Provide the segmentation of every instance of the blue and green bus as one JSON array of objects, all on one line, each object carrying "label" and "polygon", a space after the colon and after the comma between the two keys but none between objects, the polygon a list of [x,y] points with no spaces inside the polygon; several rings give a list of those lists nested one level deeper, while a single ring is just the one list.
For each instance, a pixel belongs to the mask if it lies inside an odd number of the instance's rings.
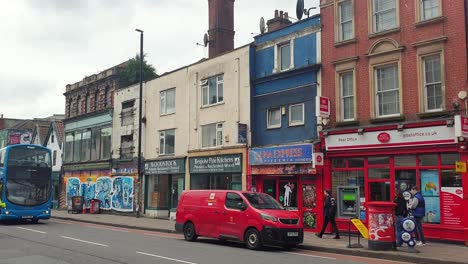
[{"label": "blue and green bus", "polygon": [[35,223],[42,219],[49,219],[51,214],[52,196],[51,198],[52,175],[52,169],[51,154],[50,150],[42,146],[25,144],[11,145],[0,150],[0,220],[5,221],[11,220],[14,221],[27,219]]}]

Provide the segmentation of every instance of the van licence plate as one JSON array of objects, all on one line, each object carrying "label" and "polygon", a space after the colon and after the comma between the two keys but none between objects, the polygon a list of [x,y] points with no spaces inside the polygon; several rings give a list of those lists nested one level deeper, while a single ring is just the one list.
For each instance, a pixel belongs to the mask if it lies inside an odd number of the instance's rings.
[{"label": "van licence plate", "polygon": [[298,236],[298,232],[287,232],[287,236],[292,236],[297,237]]},{"label": "van licence plate", "polygon": [[33,218],[33,216],[22,216],[23,219],[29,219]]}]

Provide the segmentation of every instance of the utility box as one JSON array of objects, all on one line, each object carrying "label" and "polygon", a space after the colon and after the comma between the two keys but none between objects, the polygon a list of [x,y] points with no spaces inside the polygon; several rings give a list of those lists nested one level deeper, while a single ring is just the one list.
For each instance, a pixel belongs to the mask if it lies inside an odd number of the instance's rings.
[{"label": "utility box", "polygon": [[68,213],[81,213],[83,206],[84,200],[82,196],[71,196],[73,197],[68,197],[68,201],[67,206]]},{"label": "utility box", "polygon": [[338,207],[337,205],[338,213],[338,218],[358,218],[359,220],[360,214],[360,195],[358,186],[337,186],[337,199]]},{"label": "utility box", "polygon": [[100,202],[102,202],[98,199],[91,199],[90,202],[90,213],[93,214],[99,214],[100,212]]}]

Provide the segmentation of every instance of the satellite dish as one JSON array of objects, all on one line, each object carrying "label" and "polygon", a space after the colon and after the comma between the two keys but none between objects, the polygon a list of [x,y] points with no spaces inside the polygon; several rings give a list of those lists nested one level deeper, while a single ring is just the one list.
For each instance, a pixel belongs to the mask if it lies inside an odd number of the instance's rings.
[{"label": "satellite dish", "polygon": [[260,30],[261,34],[265,33],[265,28],[266,30],[265,25],[265,21],[263,17],[261,17],[260,22]]},{"label": "satellite dish", "polygon": [[204,34],[204,40],[203,38],[204,44],[205,48],[207,46],[209,42],[209,38],[207,33]]},{"label": "satellite dish", "polygon": [[304,13],[304,0],[297,0],[296,11],[296,15],[298,20],[302,20],[301,19]]}]

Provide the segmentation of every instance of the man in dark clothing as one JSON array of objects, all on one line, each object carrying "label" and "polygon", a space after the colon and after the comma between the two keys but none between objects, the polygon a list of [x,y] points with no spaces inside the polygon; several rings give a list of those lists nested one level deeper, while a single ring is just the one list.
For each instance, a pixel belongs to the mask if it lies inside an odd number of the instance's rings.
[{"label": "man in dark clothing", "polygon": [[400,233],[402,232],[402,220],[408,215],[407,204],[407,203],[403,196],[401,191],[397,188],[395,195],[394,203],[396,203],[395,213],[396,217],[396,222],[395,220],[396,228],[395,226],[396,236],[396,242],[397,246],[402,246],[403,242],[400,237]]},{"label": "man in dark clothing", "polygon": [[411,189],[411,193],[413,196],[413,198],[411,202],[412,215],[414,216],[415,220],[416,227],[415,228],[415,237],[417,241],[416,245],[421,246],[426,245],[426,241],[424,235],[422,227],[422,220],[425,214],[425,202],[424,198],[420,192],[419,187],[414,185]]},{"label": "man in dark clothing", "polygon": [[336,213],[336,200],[331,195],[331,191],[329,190],[325,190],[324,194],[325,194],[323,213],[324,217],[324,220],[322,228],[320,233],[316,234],[317,237],[322,238],[322,236],[329,222],[331,222],[333,228],[335,232],[335,236],[334,239],[340,239],[340,238],[337,226],[335,219]]}]

